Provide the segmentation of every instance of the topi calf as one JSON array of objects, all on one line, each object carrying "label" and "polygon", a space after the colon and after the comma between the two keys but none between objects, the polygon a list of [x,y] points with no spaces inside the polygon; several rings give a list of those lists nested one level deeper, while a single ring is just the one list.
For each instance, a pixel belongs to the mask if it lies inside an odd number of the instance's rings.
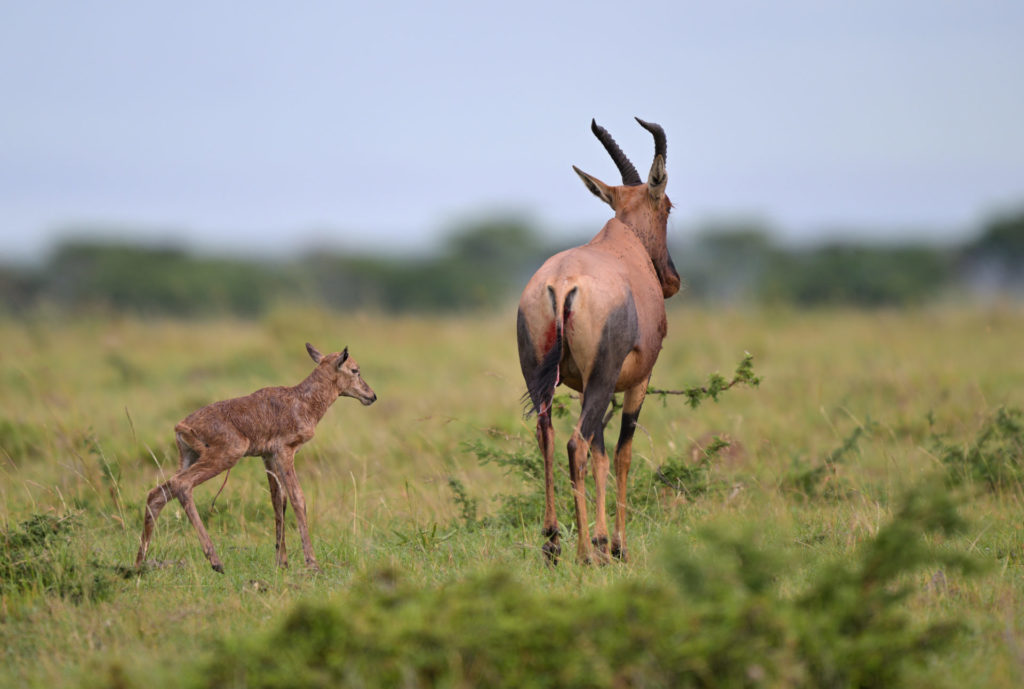
[{"label": "topi calf", "polygon": [[268,477],[276,528],[276,561],[279,566],[287,566],[284,530],[285,502],[290,499],[295,512],[307,567],[318,569],[309,538],[304,497],[294,469],[294,457],[297,449],[313,437],[315,428],[333,402],[340,396],[354,397],[367,406],[376,401],[376,394],[361,377],[359,367],[346,348],[342,352],[324,355],[307,342],[307,351],[317,366],[307,378],[295,386],[263,388],[247,396],[213,403],[192,413],[175,427],[175,436],[180,455],[180,467],[177,474],[148,493],[142,536],[135,567],[142,567],[158,514],[172,497],[178,498],[199,537],[204,553],[215,571],[223,573],[223,567],[195,506],[192,494],[194,487],[231,468],[244,456],[257,456],[263,459]]}]

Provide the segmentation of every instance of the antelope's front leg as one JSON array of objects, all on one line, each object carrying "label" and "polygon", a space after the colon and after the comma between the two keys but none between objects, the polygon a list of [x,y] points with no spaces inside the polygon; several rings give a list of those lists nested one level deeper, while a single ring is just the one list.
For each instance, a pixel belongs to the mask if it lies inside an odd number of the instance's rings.
[{"label": "antelope's front leg", "polygon": [[545,493],[545,508],[543,526],[543,534],[547,539],[543,546],[543,550],[547,562],[552,565],[556,565],[561,554],[560,535],[555,506],[554,477],[553,464],[553,447],[554,433],[550,415],[550,408],[538,413],[537,426],[537,440],[544,459]]},{"label": "antelope's front leg", "polygon": [[279,462],[286,490],[295,512],[304,554],[307,567],[318,572],[319,568],[314,555],[308,530],[306,508],[303,493],[298,481],[294,467],[294,458],[295,448],[289,448],[287,452],[282,452]]},{"label": "antelope's front leg", "polygon": [[646,394],[649,377],[640,384],[626,391],[624,397],[620,433],[615,452],[615,467],[617,494],[615,528],[611,545],[611,555],[623,561],[628,560],[625,529],[628,472],[631,464],[632,442],[638,418]]},{"label": "antelope's front leg", "polygon": [[603,440],[600,433],[590,441],[590,450],[595,486],[595,532],[592,541],[595,551],[595,555],[599,563],[605,564],[609,561],[608,556],[609,543],[606,513],[606,496],[607,480],[609,472],[609,459],[604,448]]},{"label": "antelope's front leg", "polygon": [[287,567],[287,554],[285,542],[285,515],[287,502],[286,495],[286,490],[283,484],[281,469],[275,457],[264,457],[265,470],[267,474],[275,521],[275,556],[277,567]]}]

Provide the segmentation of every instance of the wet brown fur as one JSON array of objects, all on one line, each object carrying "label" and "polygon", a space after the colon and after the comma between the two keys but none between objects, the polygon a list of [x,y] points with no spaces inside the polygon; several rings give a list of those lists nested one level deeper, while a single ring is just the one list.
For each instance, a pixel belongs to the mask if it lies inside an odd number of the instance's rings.
[{"label": "wet brown fur", "polygon": [[244,456],[258,456],[264,460],[275,516],[277,565],[287,566],[284,529],[286,503],[290,500],[295,512],[307,567],[317,568],[308,532],[304,496],[295,473],[294,458],[296,451],[313,437],[316,426],[331,405],[341,396],[354,397],[367,406],[376,400],[376,394],[362,378],[356,361],[345,351],[324,355],[307,343],[307,351],[317,365],[307,378],[295,386],[264,388],[244,397],[215,402],[192,413],[174,427],[180,458],[178,473],[148,493],[141,541],[135,564],[140,568],[144,562],[156,520],[163,507],[173,496],[179,500],[198,535],[204,552],[214,570],[222,573],[223,567],[196,509],[192,495],[194,487],[233,467]]},{"label": "wet brown fur", "polygon": [[[582,411],[568,444],[570,477],[573,487],[578,538],[577,559],[583,562],[608,560],[610,541],[612,555],[625,559],[626,482],[631,458],[632,434],[667,327],[664,300],[679,291],[680,280],[668,252],[665,234],[671,203],[664,192],[667,181],[664,156],[656,154],[647,184],[611,186],[573,167],[589,190],[610,205],[616,214],[588,244],[562,252],[548,259],[526,285],[519,304],[518,321],[520,360],[533,408],[537,413],[537,437],[545,462],[545,498],[544,533],[548,538],[543,550],[553,563],[560,556],[559,531],[554,505],[553,470],[553,432],[550,416],[551,397],[558,382],[581,392]],[[605,512],[605,495],[609,461],[604,448],[603,418],[613,392],[625,392],[622,426],[615,454],[617,493],[615,530],[609,542]],[[590,540],[583,479],[588,451],[593,461],[597,510],[594,541]],[[554,356],[558,357],[557,378],[553,371]],[[548,379],[542,369],[551,369]]]}]

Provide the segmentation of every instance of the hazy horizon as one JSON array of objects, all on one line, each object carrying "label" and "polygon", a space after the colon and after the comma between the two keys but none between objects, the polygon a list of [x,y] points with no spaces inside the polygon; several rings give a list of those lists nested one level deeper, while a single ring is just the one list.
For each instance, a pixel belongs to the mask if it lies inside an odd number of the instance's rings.
[{"label": "hazy horizon", "polygon": [[1007,1],[972,5],[951,2],[825,3],[789,1],[770,5],[653,2],[625,11],[619,3],[519,4],[513,9],[450,2],[372,6],[179,3],[169,9],[117,2],[52,8],[27,3],[0,10],[0,86],[7,97],[0,118],[0,256],[15,260],[38,258],[71,226],[115,226],[134,242],[175,241],[193,250],[271,254],[320,245],[397,251],[429,249],[449,227],[491,213],[524,215],[541,228],[567,238],[597,231],[611,211],[587,193],[571,169],[572,164],[615,183],[615,168],[588,128],[592,116],[609,129],[645,177],[652,153],[651,137],[632,120],[634,114],[663,124],[668,136],[669,194],[676,206],[670,231],[680,235],[710,219],[761,218],[787,241],[805,242],[845,231],[866,239],[966,239],[986,217],[1024,202],[1024,91],[1016,86],[1024,59],[1024,6]]}]

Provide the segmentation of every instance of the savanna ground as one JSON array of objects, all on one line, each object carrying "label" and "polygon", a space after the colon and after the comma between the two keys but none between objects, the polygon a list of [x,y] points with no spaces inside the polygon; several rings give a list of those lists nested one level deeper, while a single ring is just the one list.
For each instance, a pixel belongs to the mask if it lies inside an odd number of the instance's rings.
[{"label": "savanna ground", "polygon": [[[647,398],[634,447],[628,563],[588,568],[574,563],[564,447],[574,416],[555,420],[564,560],[554,569],[543,564],[533,420],[523,419],[512,307],[496,315],[444,317],[347,316],[294,305],[257,320],[168,321],[99,314],[72,318],[49,312],[0,321],[0,681],[9,686],[821,686],[1016,687],[1024,674],[1024,509],[1020,484],[1024,312],[1018,307],[934,307],[908,311],[670,310],[668,339],[651,383],[665,389],[702,384],[715,370],[729,377],[746,350],[753,354],[759,389],[738,386],[692,410],[681,397]],[[288,511],[289,570],[275,569],[273,515],[261,461],[242,460],[212,507],[221,476],[196,489],[196,501],[226,568],[224,576],[211,571],[192,528],[175,501],[160,516],[145,573],[132,573],[146,492],[178,466],[171,428],[197,406],[266,386],[297,383],[312,368],[302,345],[309,340],[326,352],[348,345],[380,400],[368,409],[345,397],[335,404],[296,460],[321,573],[305,572],[292,511]],[[702,457],[693,444],[716,433],[733,444]],[[617,436],[617,418],[605,435],[611,447]]]}]

